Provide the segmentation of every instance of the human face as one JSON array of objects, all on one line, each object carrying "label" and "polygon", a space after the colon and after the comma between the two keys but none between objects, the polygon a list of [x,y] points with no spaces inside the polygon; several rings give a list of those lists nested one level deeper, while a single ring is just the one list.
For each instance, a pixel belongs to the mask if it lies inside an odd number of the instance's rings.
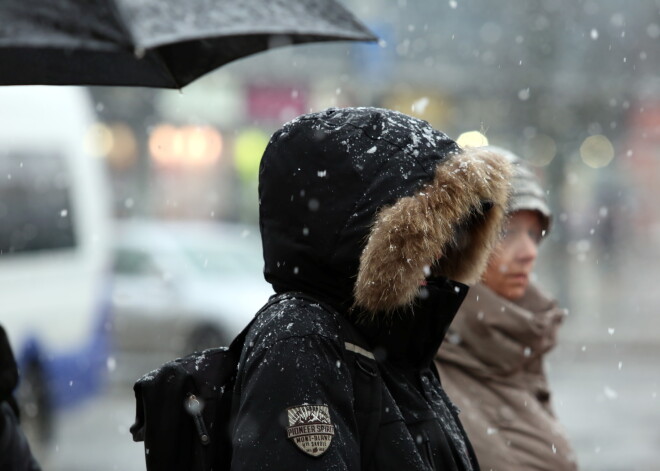
[{"label": "human face", "polygon": [[503,236],[490,257],[483,279],[484,283],[493,291],[508,300],[515,301],[523,296],[528,285],[530,276],[534,267],[538,252],[538,245],[542,237],[542,225],[540,216],[535,211],[521,210],[511,214],[506,224]]}]

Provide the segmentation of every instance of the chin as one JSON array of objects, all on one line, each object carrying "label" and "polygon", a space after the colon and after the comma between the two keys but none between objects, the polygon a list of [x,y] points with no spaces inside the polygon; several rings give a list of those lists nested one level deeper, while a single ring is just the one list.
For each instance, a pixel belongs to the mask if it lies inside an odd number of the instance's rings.
[{"label": "chin", "polygon": [[526,291],[526,286],[522,287],[517,287],[509,289],[504,297],[509,300],[512,301],[516,301],[522,298],[524,295]]}]

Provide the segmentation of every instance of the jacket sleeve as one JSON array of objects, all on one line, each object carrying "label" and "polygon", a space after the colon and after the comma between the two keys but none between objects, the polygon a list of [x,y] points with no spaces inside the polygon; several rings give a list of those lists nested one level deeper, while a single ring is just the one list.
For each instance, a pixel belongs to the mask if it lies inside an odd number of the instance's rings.
[{"label": "jacket sleeve", "polygon": [[18,421],[11,407],[5,402],[0,402],[0,470],[5,471],[40,471],[40,467],[32,456],[28,443],[22,431],[19,426]]},{"label": "jacket sleeve", "polygon": [[[324,470],[354,470],[360,468],[360,452],[356,421],[353,410],[353,392],[349,368],[343,363],[343,356],[338,343],[319,335],[290,336],[277,341],[266,348],[256,349],[247,353],[243,371],[239,372],[240,404],[234,425],[232,441],[233,451],[231,471],[271,469]],[[298,436],[317,429],[292,428],[288,436],[287,430],[296,414],[306,405],[319,406],[324,410],[326,405],[333,433],[328,444],[328,433],[320,437],[312,435]]]}]

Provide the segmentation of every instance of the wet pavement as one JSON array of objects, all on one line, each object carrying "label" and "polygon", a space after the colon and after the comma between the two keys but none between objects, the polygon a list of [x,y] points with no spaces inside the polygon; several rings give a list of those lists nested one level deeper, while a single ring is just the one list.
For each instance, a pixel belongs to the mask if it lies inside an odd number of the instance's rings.
[{"label": "wet pavement", "polygon": [[134,419],[135,411],[133,392],[130,385],[117,384],[110,387],[101,395],[74,409],[62,414],[58,417],[56,438],[48,450],[41,450],[40,460],[44,471],[145,471],[145,467],[142,443],[133,443],[129,428]]},{"label": "wet pavement", "polygon": [[563,346],[549,361],[548,367],[556,413],[564,425],[576,451],[581,469],[587,470],[627,471],[660,469],[660,364],[660,347],[624,347],[614,344],[596,346],[590,345]]}]

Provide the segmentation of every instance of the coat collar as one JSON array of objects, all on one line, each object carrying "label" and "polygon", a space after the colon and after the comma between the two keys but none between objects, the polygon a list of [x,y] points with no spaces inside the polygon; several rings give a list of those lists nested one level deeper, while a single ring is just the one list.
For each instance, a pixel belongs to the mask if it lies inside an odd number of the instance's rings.
[{"label": "coat collar", "polygon": [[445,278],[436,278],[430,280],[411,306],[397,310],[386,317],[379,317],[377,322],[365,322],[364,317],[357,313],[358,321],[356,325],[371,346],[377,360],[397,364],[422,368],[431,364],[455,315],[468,292],[468,286]]},{"label": "coat collar", "polygon": [[521,299],[514,303],[499,296],[480,282],[472,288],[448,333],[445,344],[438,353],[439,360],[457,364],[474,371],[489,375],[509,375],[519,371],[531,372],[537,368],[541,357],[555,346],[557,330],[565,314],[565,310],[558,308],[555,301],[542,294],[537,287],[531,285]]}]

